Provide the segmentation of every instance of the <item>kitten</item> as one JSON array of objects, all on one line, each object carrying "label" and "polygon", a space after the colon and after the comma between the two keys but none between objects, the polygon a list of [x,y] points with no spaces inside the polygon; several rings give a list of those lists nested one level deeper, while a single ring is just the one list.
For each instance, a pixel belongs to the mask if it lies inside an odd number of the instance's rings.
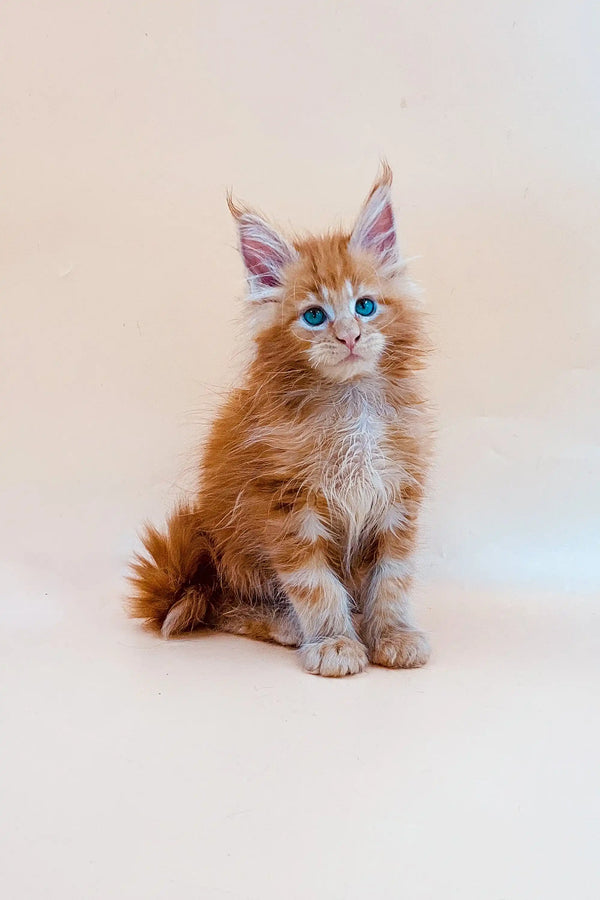
[{"label": "kitten", "polygon": [[248,281],[247,305],[255,315],[255,354],[241,388],[233,391],[214,423],[204,451],[197,499],[173,512],[164,535],[148,526],[144,538],[146,553],[132,562],[132,615],[145,620],[167,637],[205,626],[297,647],[306,671],[327,676],[342,676],[361,672],[369,662],[394,668],[425,665],[429,654],[427,639],[412,623],[409,600],[417,522],[427,465],[428,418],[418,374],[426,357],[421,314],[398,249],[391,197],[391,171],[385,163],[352,231],[288,241],[257,214],[227,201],[236,222]]}]

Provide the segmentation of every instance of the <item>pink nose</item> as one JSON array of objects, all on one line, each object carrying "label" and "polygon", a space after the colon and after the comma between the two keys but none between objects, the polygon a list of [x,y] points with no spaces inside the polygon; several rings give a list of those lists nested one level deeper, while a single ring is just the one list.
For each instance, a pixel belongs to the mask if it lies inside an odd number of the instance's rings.
[{"label": "pink nose", "polygon": [[343,343],[348,347],[351,352],[360,338],[360,334],[355,336],[351,335],[344,337],[337,337],[337,340]]}]

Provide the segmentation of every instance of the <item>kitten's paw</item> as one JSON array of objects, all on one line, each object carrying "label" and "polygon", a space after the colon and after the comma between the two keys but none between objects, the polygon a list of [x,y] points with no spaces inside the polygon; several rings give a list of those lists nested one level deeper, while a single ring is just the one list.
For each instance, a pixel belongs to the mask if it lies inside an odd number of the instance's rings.
[{"label": "kitten's paw", "polygon": [[373,645],[370,652],[370,661],[377,665],[395,668],[410,668],[424,666],[430,657],[430,648],[427,638],[422,632],[407,630],[398,630],[381,636]]},{"label": "kitten's paw", "polygon": [[309,673],[330,677],[338,677],[355,674],[363,671],[369,662],[365,647],[357,640],[344,636],[332,638],[327,638],[318,642],[304,644],[300,649],[300,653],[304,667]]}]

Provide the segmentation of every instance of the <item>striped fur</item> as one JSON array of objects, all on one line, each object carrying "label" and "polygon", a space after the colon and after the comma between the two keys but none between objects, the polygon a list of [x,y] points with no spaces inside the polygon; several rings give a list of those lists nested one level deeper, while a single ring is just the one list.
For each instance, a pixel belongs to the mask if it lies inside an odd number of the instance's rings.
[{"label": "striped fur", "polygon": [[[358,673],[370,661],[396,667],[422,665],[428,657],[427,642],[411,621],[409,602],[418,514],[427,470],[429,419],[419,375],[426,357],[421,311],[397,248],[390,193],[391,174],[386,167],[362,209],[354,231],[288,241],[255,214],[229,203],[239,227],[240,241],[249,281],[248,304],[252,309],[268,305],[273,312],[256,319],[255,352],[241,387],[231,393],[216,419],[203,453],[197,498],[192,507],[177,510],[163,535],[150,528],[145,537],[146,552],[133,563],[132,612],[168,636],[205,625],[299,647],[307,671],[332,676]],[[317,329],[307,328],[301,314],[316,303],[327,311],[328,321]],[[367,296],[377,302],[376,315],[362,320],[354,310],[356,299]]]}]

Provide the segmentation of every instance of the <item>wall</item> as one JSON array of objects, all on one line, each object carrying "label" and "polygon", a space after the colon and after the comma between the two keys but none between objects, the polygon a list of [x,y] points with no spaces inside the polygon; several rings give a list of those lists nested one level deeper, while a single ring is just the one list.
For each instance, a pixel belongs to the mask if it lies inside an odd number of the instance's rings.
[{"label": "wall", "polygon": [[340,219],[350,223],[384,153],[392,164],[402,242],[423,287],[436,346],[430,382],[440,413],[437,463],[424,530],[424,577],[474,585],[517,584],[537,589],[588,590],[600,585],[600,399],[598,275],[595,252],[600,236],[599,22],[597,5],[581,2],[354,2],[152,2],[9,2],[0,11],[2,132],[0,269],[2,397],[1,535],[9,606],[20,596],[52,616],[39,591],[40,580],[59,606],[65,581],[108,580],[115,589],[141,519],[161,516],[190,476],[190,451],[237,364],[236,299],[242,292],[242,273],[224,194],[228,186],[284,224],[316,230]]}]

